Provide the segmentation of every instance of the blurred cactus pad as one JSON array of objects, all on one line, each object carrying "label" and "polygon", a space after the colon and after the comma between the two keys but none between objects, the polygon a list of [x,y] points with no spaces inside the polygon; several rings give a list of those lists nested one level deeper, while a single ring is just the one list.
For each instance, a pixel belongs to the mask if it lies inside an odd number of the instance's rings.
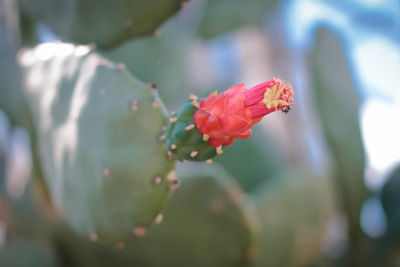
[{"label": "blurred cactus pad", "polygon": [[[39,156],[43,173],[52,199],[59,210],[77,231],[86,235],[95,234],[101,239],[117,241],[125,237],[136,227],[148,228],[162,208],[169,194],[171,179],[167,179],[168,174],[173,172],[174,164],[168,157],[158,140],[166,120],[162,104],[157,95],[151,87],[135,79],[121,66],[108,61],[83,46],[75,46],[68,44],[44,44],[34,49],[21,52],[21,62],[25,78],[25,94],[29,98]],[[40,59],[40,53],[44,51],[49,55],[49,49],[55,53],[48,58]]]},{"label": "blurred cactus pad", "polygon": [[[291,77],[282,67],[292,63],[281,37],[281,22],[265,26],[269,14],[277,14],[279,1],[198,0],[0,0],[0,267],[34,266],[81,267],[137,266],[144,267],[331,267],[368,266],[371,257],[378,255],[373,249],[376,244],[385,244],[390,253],[380,251],[382,255],[398,254],[399,207],[398,203],[399,169],[395,171],[380,194],[387,217],[389,230],[382,240],[373,240],[362,233],[360,211],[369,193],[364,183],[365,158],[359,123],[359,101],[341,41],[328,29],[317,32],[314,49],[303,58],[308,68],[310,91],[316,104],[306,108],[313,116],[310,123],[300,109],[304,96],[294,106],[295,92],[289,81],[273,78],[273,74]],[[318,124],[324,157],[313,167],[311,142],[306,129]],[[255,39],[261,43],[250,46]]]},{"label": "blurred cactus pad", "polygon": [[176,13],[182,6],[185,1],[179,0],[115,0],[111,1],[85,0],[84,1],[78,0],[67,1],[59,0],[20,0],[19,2],[21,9],[23,15],[34,23],[43,23],[47,25],[57,34],[69,41],[86,44],[90,43],[94,43],[99,47],[107,47],[114,46],[133,37],[153,34],[161,24],[170,16]]}]

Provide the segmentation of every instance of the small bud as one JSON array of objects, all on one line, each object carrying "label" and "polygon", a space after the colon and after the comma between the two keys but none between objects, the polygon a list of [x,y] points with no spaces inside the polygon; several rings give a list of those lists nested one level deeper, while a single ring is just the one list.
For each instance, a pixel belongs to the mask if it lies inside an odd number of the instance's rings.
[{"label": "small bud", "polygon": [[159,138],[160,141],[162,141],[166,140],[166,136],[165,135],[161,135]]},{"label": "small bud", "polygon": [[90,43],[89,46],[90,50],[96,50],[97,48],[97,47],[96,43]]},{"label": "small bud", "polygon": [[134,112],[135,111],[138,109],[138,101],[137,100],[133,100],[131,104],[131,108]]},{"label": "small bud", "polygon": [[190,157],[194,158],[195,157],[198,155],[198,151],[193,151],[190,153]]},{"label": "small bud", "polygon": [[117,69],[122,70],[124,70],[126,67],[127,66],[123,63],[118,63],[117,65]]},{"label": "small bud", "polygon": [[198,105],[197,99],[194,99],[192,102],[192,106],[197,107],[195,108],[199,108],[199,103]]},{"label": "small bud", "polygon": [[167,175],[167,180],[171,182],[175,180],[176,180],[176,172],[175,170],[171,170]]},{"label": "small bud", "polygon": [[188,3],[188,1],[182,1],[181,3],[181,7],[184,8]]},{"label": "small bud", "polygon": [[175,115],[177,113],[175,111],[171,111],[170,113],[171,115]]},{"label": "small bud", "polygon": [[160,224],[161,223],[163,219],[163,215],[161,213],[159,214],[158,214],[155,220],[156,225],[157,224]]},{"label": "small bud", "polygon": [[195,126],[194,124],[192,124],[188,125],[188,126],[184,128],[184,131],[188,131],[192,130]]},{"label": "small bud", "polygon": [[133,19],[129,18],[127,20],[126,19],[124,24],[126,28],[128,28],[132,27],[132,20]]},{"label": "small bud", "polygon": [[123,250],[125,248],[125,244],[122,242],[117,242],[116,244],[115,242],[114,248],[117,250]]},{"label": "small bud", "polygon": [[133,232],[134,235],[140,237],[144,236],[146,234],[147,230],[145,227],[137,226],[139,227],[135,227],[132,232]]},{"label": "small bud", "polygon": [[150,83],[149,85],[150,89],[155,90],[159,89],[158,88],[156,84],[157,83]]},{"label": "small bud", "polygon": [[169,118],[169,122],[171,123],[175,123],[177,120],[177,118]]},{"label": "small bud", "polygon": [[170,150],[174,150],[178,147],[177,146],[176,144],[172,144],[170,148],[172,149]]},{"label": "small bud", "polygon": [[155,184],[158,185],[162,183],[162,178],[159,176],[155,178],[154,181]]},{"label": "small bud", "polygon": [[158,98],[157,98],[153,101],[152,105],[155,109],[156,108],[160,107],[161,103],[161,100]]},{"label": "small bud", "polygon": [[212,159],[208,159],[207,161],[206,159],[206,163],[211,164],[213,162]]},{"label": "small bud", "polygon": [[157,37],[161,36],[162,33],[160,29],[156,29],[154,32],[154,36]]},{"label": "small bud", "polygon": [[98,240],[98,236],[94,233],[92,233],[92,235],[91,233],[89,237],[92,242],[96,242]]}]

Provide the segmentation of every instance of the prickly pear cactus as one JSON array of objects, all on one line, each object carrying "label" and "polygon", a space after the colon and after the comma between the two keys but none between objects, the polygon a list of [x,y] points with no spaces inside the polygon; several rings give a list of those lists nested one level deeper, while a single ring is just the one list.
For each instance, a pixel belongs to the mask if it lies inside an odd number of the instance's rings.
[{"label": "prickly pear cactus", "polygon": [[194,99],[186,102],[180,110],[176,113],[171,114],[168,125],[160,138],[164,142],[168,149],[168,153],[171,158],[182,161],[186,160],[201,161],[209,160],[217,155],[216,148],[208,144],[207,139],[204,139],[203,135],[199,132],[193,120],[194,115],[198,108],[193,103]]},{"label": "prickly pear cactus", "polygon": [[91,43],[95,43],[100,47],[110,47],[133,37],[153,34],[163,21],[178,11],[186,0],[115,0],[111,1],[89,0],[20,0],[19,2],[21,7],[22,13],[33,21],[43,23],[50,27],[55,33],[73,42],[86,44]]},{"label": "prickly pear cactus", "polygon": [[86,47],[60,43],[38,45],[35,49],[23,51],[20,55],[20,61],[24,71],[24,85],[26,96],[29,101],[36,132],[41,167],[52,199],[58,209],[75,230],[87,236],[106,241],[120,241],[139,230],[146,229],[154,222],[176,181],[173,170],[174,162],[168,159],[166,151],[160,144],[159,137],[166,122],[162,103],[154,89],[131,76],[122,64],[115,64],[103,58]]},{"label": "prickly pear cactus", "polygon": [[27,267],[37,266],[46,267],[53,267],[57,266],[56,261],[51,249],[45,242],[40,241],[32,239],[24,238],[18,238],[13,240],[0,249],[0,266]]},{"label": "prickly pear cactus", "polygon": [[255,259],[255,266],[260,267],[269,266],[274,267],[289,266],[313,266],[312,264],[321,257],[322,252],[320,246],[322,241],[330,219],[332,219],[335,213],[333,204],[334,200],[332,188],[327,177],[317,177],[309,172],[300,170],[293,170],[281,176],[274,183],[270,181],[261,186],[258,192],[252,196],[253,204],[255,202],[259,225],[256,230],[255,240],[256,244]]},{"label": "prickly pear cactus", "polygon": [[[180,188],[174,192],[162,213],[157,218],[157,224],[150,228],[148,232],[142,231],[136,231],[142,237],[116,243],[109,248],[88,240],[73,240],[73,236],[61,231],[57,243],[64,248],[63,254],[70,255],[69,262],[75,266],[136,266],[159,267],[163,266],[222,267],[242,267],[249,266],[251,261],[253,224],[243,193],[231,179],[220,169],[212,165],[202,166],[197,163],[190,163],[183,169],[178,169],[182,182]],[[204,175],[197,175],[203,171]],[[186,176],[189,172],[193,175]],[[208,175],[212,173],[218,176]],[[82,256],[82,251],[86,252]]]},{"label": "prickly pear cactus", "polygon": [[[241,190],[229,180],[205,175],[206,176],[195,176],[183,177],[181,187],[174,193],[164,212],[164,217],[162,223],[150,229],[148,236],[127,242],[125,252],[137,264],[133,266],[193,266],[238,267],[248,266],[250,261],[252,228],[246,213],[243,209],[243,200]],[[147,257],[151,253],[153,257]]]},{"label": "prickly pear cactus", "polygon": [[341,205],[346,212],[350,222],[349,229],[354,240],[352,242],[359,243],[364,242],[364,234],[361,229],[359,217],[361,208],[368,195],[368,191],[365,185],[364,176],[365,158],[359,123],[359,108],[360,102],[351,75],[351,71],[348,66],[347,60],[340,41],[330,30],[323,28],[318,31],[315,47],[310,56],[310,65],[312,68],[312,77],[315,93],[315,101],[329,149],[331,151],[333,167],[333,173],[337,185],[340,191],[342,201]]}]

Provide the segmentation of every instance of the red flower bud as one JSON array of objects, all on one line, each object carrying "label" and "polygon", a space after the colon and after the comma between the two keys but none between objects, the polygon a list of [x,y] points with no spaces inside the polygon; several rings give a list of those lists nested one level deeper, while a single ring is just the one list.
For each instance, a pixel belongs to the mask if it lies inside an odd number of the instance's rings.
[{"label": "red flower bud", "polygon": [[210,94],[208,97],[200,101],[199,107],[194,116],[194,121],[200,133],[204,134],[204,138],[213,147],[227,146],[233,143],[236,138],[248,138],[251,134],[251,127],[262,119],[266,115],[274,111],[288,109],[293,102],[293,90],[291,86],[285,82],[279,79],[273,79],[273,80],[262,83],[255,86],[248,90],[244,84],[238,84],[219,94],[215,92]]}]

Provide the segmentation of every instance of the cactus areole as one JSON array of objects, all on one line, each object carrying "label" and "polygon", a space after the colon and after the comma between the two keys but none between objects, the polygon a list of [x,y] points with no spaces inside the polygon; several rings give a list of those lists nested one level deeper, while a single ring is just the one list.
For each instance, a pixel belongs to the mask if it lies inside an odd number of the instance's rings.
[{"label": "cactus areole", "polygon": [[168,153],[171,158],[181,160],[207,160],[223,152],[222,147],[231,145],[237,138],[241,139],[250,137],[252,133],[250,129],[266,115],[272,112],[281,110],[286,114],[294,102],[293,97],[294,92],[291,86],[282,79],[274,79],[259,84],[249,89],[243,84],[238,84],[219,94],[215,91],[206,98],[198,102],[197,96],[191,95],[190,99],[178,113],[172,115],[169,120],[169,123],[161,138],[168,147]]}]

